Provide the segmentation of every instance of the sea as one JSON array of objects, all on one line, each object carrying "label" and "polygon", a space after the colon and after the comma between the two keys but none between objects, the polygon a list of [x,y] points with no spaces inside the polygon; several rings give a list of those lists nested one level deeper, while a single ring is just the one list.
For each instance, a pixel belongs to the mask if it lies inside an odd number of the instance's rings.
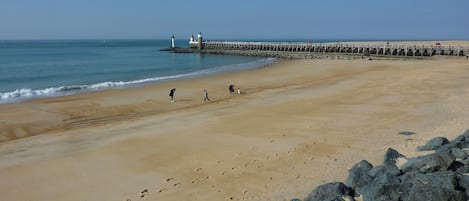
[{"label": "sea", "polygon": [[[265,58],[240,56],[188,53],[180,54],[159,50],[170,47],[170,40],[101,40],[0,40],[0,104],[34,99],[68,95],[106,89],[132,87],[177,79],[201,76],[239,70],[256,68],[268,65],[275,62],[275,58]],[[188,47],[188,40],[176,40],[176,46],[183,47]]]}]

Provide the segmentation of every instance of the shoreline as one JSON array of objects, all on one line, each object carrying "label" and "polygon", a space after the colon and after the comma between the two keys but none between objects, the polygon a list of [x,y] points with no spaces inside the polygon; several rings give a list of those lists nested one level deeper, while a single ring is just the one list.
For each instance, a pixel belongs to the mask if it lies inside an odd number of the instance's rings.
[{"label": "shoreline", "polygon": [[225,65],[186,73],[156,77],[145,78],[136,80],[122,81],[107,81],[99,83],[78,85],[54,87],[39,89],[33,89],[27,88],[17,89],[14,91],[0,93],[0,104],[24,102],[25,101],[37,99],[43,99],[87,93],[105,90],[111,90],[131,88],[140,87],[148,85],[151,85],[178,80],[196,78],[207,76],[251,69],[260,68],[276,63],[276,58],[266,58],[260,57],[253,61],[245,63]]},{"label": "shoreline", "polygon": [[[69,96],[0,105],[1,135],[12,138],[16,135],[22,139],[0,142],[0,177],[5,179],[0,184],[0,192],[4,199],[23,201],[34,199],[47,200],[138,200],[142,191],[148,190],[145,200],[275,200],[286,200],[307,195],[316,186],[327,181],[343,180],[349,167],[364,158],[375,164],[381,163],[386,148],[392,147],[409,157],[419,154],[415,148],[430,138],[446,133],[448,138],[454,138],[468,128],[469,95],[466,58],[392,61],[384,60],[284,60],[270,67],[174,81],[128,89],[109,90]],[[240,87],[244,94],[229,94],[227,86],[232,83]],[[177,88],[174,105],[169,102],[168,89]],[[211,102],[203,104],[202,93],[203,88],[208,89]],[[402,130],[418,133],[410,137],[399,135]]]}]

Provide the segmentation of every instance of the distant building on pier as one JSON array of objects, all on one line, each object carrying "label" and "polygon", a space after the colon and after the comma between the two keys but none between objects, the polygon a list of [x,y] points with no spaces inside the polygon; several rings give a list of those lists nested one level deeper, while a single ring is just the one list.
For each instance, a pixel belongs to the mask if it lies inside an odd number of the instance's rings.
[{"label": "distant building on pier", "polygon": [[203,38],[201,32],[199,32],[198,37],[198,38],[199,39],[195,40],[193,35],[191,35],[189,42],[190,49],[191,48],[195,48],[199,49],[199,50],[203,48]]}]

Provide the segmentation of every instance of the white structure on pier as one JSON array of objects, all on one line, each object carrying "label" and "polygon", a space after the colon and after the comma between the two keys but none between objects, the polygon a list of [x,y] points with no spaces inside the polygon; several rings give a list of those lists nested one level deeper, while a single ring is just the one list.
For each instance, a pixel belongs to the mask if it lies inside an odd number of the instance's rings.
[{"label": "white structure on pier", "polygon": [[195,40],[193,35],[191,35],[189,42],[189,46],[192,48],[196,48],[200,50],[203,46],[203,38],[201,33],[200,31],[197,37],[197,40]]}]

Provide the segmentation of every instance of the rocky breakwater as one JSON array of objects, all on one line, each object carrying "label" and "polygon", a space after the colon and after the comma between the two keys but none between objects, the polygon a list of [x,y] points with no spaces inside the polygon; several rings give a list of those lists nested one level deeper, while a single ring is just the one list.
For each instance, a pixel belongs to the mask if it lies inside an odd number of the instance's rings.
[{"label": "rocky breakwater", "polygon": [[[354,165],[349,171],[349,175],[345,182],[334,182],[321,185],[312,191],[304,201],[344,201],[348,200],[353,201],[357,199],[365,201],[465,201],[469,199],[469,158],[467,152],[469,152],[469,129],[455,139],[450,141],[443,137],[437,137],[430,140],[424,145],[418,147],[418,151],[432,151],[432,153],[412,158],[407,158],[396,150],[389,148],[386,153],[384,161],[381,165],[374,166],[366,160],[363,160]],[[301,199],[292,199],[292,201],[301,201]]]}]

